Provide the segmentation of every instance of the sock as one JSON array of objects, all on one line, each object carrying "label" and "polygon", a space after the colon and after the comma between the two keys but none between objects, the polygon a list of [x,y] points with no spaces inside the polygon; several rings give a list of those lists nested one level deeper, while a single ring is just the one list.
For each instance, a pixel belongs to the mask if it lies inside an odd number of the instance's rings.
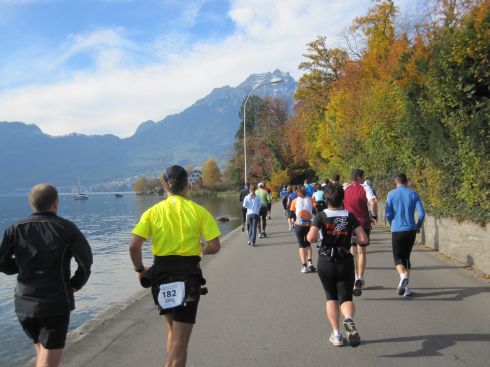
[{"label": "sock", "polygon": [[303,265],[305,268],[307,264],[305,263],[303,263]]},{"label": "sock", "polygon": [[350,316],[346,316],[344,319],[344,320],[348,320],[349,319],[353,321],[353,318],[349,315]]},{"label": "sock", "polygon": [[312,259],[308,259],[308,263],[311,264],[312,264]]},{"label": "sock", "polygon": [[341,335],[340,331],[337,329],[333,329],[334,335],[339,336]]}]

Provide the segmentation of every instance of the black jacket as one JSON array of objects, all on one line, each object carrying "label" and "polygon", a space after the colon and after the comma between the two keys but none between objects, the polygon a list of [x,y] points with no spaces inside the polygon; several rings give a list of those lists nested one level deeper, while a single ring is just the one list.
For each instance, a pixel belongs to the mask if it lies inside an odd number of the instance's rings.
[{"label": "black jacket", "polygon": [[[88,280],[92,263],[92,254],[91,249],[87,241],[75,224],[50,212],[33,214],[29,217],[14,224],[5,230],[4,236],[0,248],[0,271],[9,274],[18,274],[15,295],[15,310],[17,314],[25,316],[49,317],[67,313],[74,309],[74,300],[72,288],[80,289]],[[72,256],[76,260],[78,267],[73,277],[71,277],[70,265]]]}]

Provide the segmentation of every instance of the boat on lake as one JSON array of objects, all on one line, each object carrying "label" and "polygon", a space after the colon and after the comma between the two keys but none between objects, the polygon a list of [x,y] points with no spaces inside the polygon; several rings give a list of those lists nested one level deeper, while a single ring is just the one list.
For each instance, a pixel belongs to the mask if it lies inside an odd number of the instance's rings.
[{"label": "boat on lake", "polygon": [[118,193],[116,193],[115,196],[116,198],[120,198],[124,196],[123,195]]},{"label": "boat on lake", "polygon": [[75,188],[73,198],[75,200],[88,200],[88,196],[85,194],[81,192],[80,178],[78,181],[78,186]]}]

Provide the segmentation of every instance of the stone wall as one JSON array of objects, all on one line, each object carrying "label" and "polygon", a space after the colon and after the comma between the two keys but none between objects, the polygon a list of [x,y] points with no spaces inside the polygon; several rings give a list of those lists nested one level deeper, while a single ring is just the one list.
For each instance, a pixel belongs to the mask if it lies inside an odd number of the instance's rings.
[{"label": "stone wall", "polygon": [[[422,230],[417,236],[417,241],[437,251],[471,267],[487,275],[490,275],[490,234],[487,227],[483,228],[476,224],[468,222],[458,222],[452,219],[434,217],[426,214],[426,216]],[[383,223],[385,202],[378,202],[380,223]],[[385,221],[386,226],[389,227],[389,223]]]}]

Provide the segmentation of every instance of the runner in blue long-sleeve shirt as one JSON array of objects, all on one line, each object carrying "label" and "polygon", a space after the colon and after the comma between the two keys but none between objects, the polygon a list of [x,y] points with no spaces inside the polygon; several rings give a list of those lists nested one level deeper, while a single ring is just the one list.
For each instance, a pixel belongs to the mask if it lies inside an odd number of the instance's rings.
[{"label": "runner in blue long-sleeve shirt", "polygon": [[[419,232],[425,217],[425,212],[421,201],[417,192],[412,190],[407,187],[408,180],[406,174],[400,173],[395,178],[396,189],[390,191],[387,198],[385,215],[391,226],[392,236],[392,244],[393,256],[396,268],[400,278],[397,290],[398,295],[403,296],[409,296],[413,293],[408,286],[410,269],[411,268],[410,255],[415,241],[416,235]],[[417,222],[415,222],[414,210],[417,210],[418,216]]]}]

